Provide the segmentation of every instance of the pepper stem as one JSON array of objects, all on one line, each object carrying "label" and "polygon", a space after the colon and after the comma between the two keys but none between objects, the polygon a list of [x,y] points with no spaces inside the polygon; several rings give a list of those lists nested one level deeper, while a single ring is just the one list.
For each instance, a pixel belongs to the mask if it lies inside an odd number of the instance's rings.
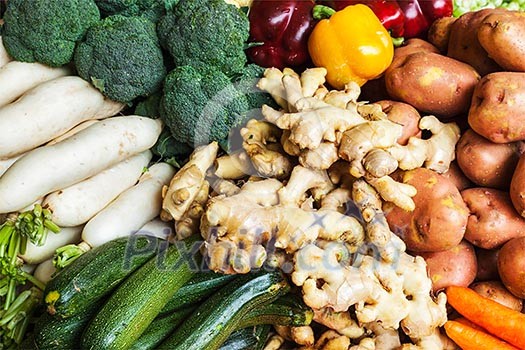
[{"label": "pepper stem", "polygon": [[399,38],[392,37],[392,40],[394,47],[398,47],[402,45],[404,42],[404,38],[402,37],[397,37]]},{"label": "pepper stem", "polygon": [[332,15],[336,13],[336,11],[330,7],[323,5],[315,5],[312,12],[313,18],[318,20],[330,18]]}]

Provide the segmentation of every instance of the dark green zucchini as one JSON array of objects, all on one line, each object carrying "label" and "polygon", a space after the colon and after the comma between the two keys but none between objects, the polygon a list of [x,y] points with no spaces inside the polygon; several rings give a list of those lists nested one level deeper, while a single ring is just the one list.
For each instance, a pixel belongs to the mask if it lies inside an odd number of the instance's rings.
[{"label": "dark green zucchini", "polygon": [[[197,271],[200,265],[200,261],[195,262],[195,257],[187,256],[197,252],[202,242],[196,240],[200,238],[196,235],[185,240],[177,242],[146,263],[120,284],[101,309],[95,316],[85,330],[81,342],[82,348],[89,350],[98,350],[125,349],[130,347],[142,334],[177,290],[189,281]],[[198,261],[201,255],[196,254]]]},{"label": "dark green zucchini", "polygon": [[290,288],[284,276],[279,272],[267,272],[263,273],[243,275],[224,286],[215,294],[199,305],[195,312],[182,323],[179,328],[160,345],[158,349],[181,350],[217,350],[233,331],[237,328],[238,324],[249,311],[262,305],[272,302],[280,296],[286,294]]},{"label": "dark green zucchini", "polygon": [[300,296],[288,294],[278,299],[272,303],[262,305],[249,311],[239,322],[237,326],[239,328],[252,327],[257,325],[266,324],[288,326],[307,326],[312,322],[314,314],[312,309],[305,304]]},{"label": "dark green zucchini", "polygon": [[195,307],[188,307],[174,311],[170,314],[157,317],[148,327],[136,342],[131,346],[130,350],[146,350],[155,349],[168,335],[172,333],[175,328],[188,316],[192,313]]},{"label": "dark green zucchini", "polygon": [[204,272],[196,274],[188,283],[181,287],[162,309],[161,314],[166,314],[171,313],[175,310],[183,308],[200,301],[230,281],[237,277],[236,275],[228,275],[217,273],[211,271],[209,272]]},{"label": "dark green zucchini", "polygon": [[140,235],[120,238],[106,243],[83,254],[57,274],[47,285],[44,294],[44,299],[49,313],[58,317],[66,318],[82,314],[94,304],[112,292],[121,281],[153,257],[163,241],[157,238]]},{"label": "dark green zucchini", "polygon": [[34,341],[37,349],[42,350],[54,350],[58,349],[65,350],[71,350],[78,349],[81,335],[83,330],[90,320],[90,315],[78,315],[64,319],[52,316],[47,313],[43,313],[37,320],[35,324],[34,335]]},{"label": "dark green zucchini", "polygon": [[268,324],[264,324],[251,327],[244,328],[233,332],[221,346],[218,350],[258,350],[263,349],[266,342],[272,329],[272,326]]}]

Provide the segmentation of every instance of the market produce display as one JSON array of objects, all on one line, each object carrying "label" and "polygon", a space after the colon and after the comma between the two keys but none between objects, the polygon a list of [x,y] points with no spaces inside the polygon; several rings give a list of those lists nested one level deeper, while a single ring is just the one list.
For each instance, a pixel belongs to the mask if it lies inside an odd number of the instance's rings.
[{"label": "market produce display", "polygon": [[525,249],[524,107],[525,16],[518,1],[472,2],[453,1],[305,0],[0,0],[0,349],[94,349],[353,350],[524,349]]}]

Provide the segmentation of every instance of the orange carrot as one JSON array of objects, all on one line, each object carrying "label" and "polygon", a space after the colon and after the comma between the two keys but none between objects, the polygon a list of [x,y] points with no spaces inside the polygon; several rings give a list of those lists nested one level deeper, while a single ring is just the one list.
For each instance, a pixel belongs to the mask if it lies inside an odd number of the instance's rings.
[{"label": "orange carrot", "polygon": [[462,324],[477,330],[484,332],[486,332],[486,330],[481,327],[473,322],[463,317],[459,317],[461,318],[454,319],[453,321],[458,322]]},{"label": "orange carrot", "polygon": [[480,330],[478,330],[460,322],[454,321],[447,321],[444,326],[447,336],[455,342],[462,350],[517,350],[519,349],[491,335]]},{"label": "orange carrot", "polygon": [[451,286],[446,288],[446,293],[449,304],[464,317],[483,328],[488,332],[496,336],[521,349],[525,349],[525,315],[517,311],[511,309],[499,303],[484,297],[469,288],[456,286]]}]

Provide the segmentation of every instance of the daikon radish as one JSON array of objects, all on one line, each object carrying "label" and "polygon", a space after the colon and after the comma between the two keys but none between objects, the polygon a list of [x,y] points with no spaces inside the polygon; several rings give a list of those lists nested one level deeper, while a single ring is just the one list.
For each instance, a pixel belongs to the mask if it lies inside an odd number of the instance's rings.
[{"label": "daikon radish", "polygon": [[82,240],[93,248],[101,245],[111,240],[121,237],[130,235],[135,233],[147,223],[159,215],[162,204],[162,187],[170,182],[175,173],[175,169],[167,163],[159,163],[150,167],[148,171],[142,175],[138,184],[124,192],[107,207],[99,213],[85,225],[82,235]]},{"label": "daikon radish", "polygon": [[53,68],[39,63],[29,63],[16,61],[12,61],[0,67],[0,108],[14,101],[26,92],[44,82],[72,74],[72,69],[66,66],[57,68]]},{"label": "daikon radish", "polygon": [[25,152],[43,144],[64,133],[85,120],[106,118],[114,115],[122,109],[123,105],[105,98],[101,93],[87,82],[77,76],[67,76],[48,81],[32,89],[12,103],[0,108],[0,129],[2,133],[0,140],[0,159],[6,159]]},{"label": "daikon radish", "polygon": [[13,164],[0,179],[0,213],[17,211],[33,202],[39,198],[57,190],[68,187],[99,173],[104,170],[134,155],[142,152],[152,147],[160,134],[162,127],[161,121],[137,116],[107,118],[54,145],[40,147],[29,152]]},{"label": "daikon radish", "polygon": [[[52,145],[57,143],[67,138],[88,127],[100,121],[98,120],[88,120],[78,125],[64,134],[48,142],[46,145]],[[6,172],[9,167],[25,154],[25,153],[3,160],[0,159],[0,177]]]},{"label": "daikon radish", "polygon": [[148,164],[152,157],[152,153],[148,150],[137,155],[131,157],[85,180],[63,189],[54,192],[48,195],[42,205],[52,211],[52,221],[60,227],[68,227],[84,224],[110,203],[121,193],[135,184]]},{"label": "daikon radish", "polygon": [[174,231],[173,222],[167,222],[163,221],[159,218],[155,218],[144,225],[137,233],[137,234],[150,236],[155,237],[166,240],[170,239],[174,235]]},{"label": "daikon radish", "polygon": [[48,259],[52,258],[57,248],[61,247],[68,244],[75,244],[79,242],[81,238],[82,226],[75,227],[62,228],[60,232],[55,234],[56,233],[49,232],[44,245],[40,246],[35,245],[29,241],[27,244],[26,250],[24,254],[20,256],[26,263],[33,264],[38,264]]},{"label": "daikon radish", "polygon": [[0,67],[4,66],[6,64],[12,60],[12,59],[7,52],[3,44],[2,38],[0,35]]},{"label": "daikon radish", "polygon": [[91,119],[93,120],[88,120],[79,124],[65,133],[55,138],[47,143],[46,145],[52,145],[62,141],[71,136],[81,131],[94,124],[99,122],[99,120],[95,119]]},{"label": "daikon radish", "polygon": [[44,284],[46,284],[51,280],[53,276],[56,271],[56,269],[53,263],[53,259],[48,259],[38,265],[35,270],[33,276],[37,279]]},{"label": "daikon radish", "polygon": [[0,178],[8,169],[8,168],[12,166],[23,154],[19,155],[14,157],[2,160],[0,158]]}]

